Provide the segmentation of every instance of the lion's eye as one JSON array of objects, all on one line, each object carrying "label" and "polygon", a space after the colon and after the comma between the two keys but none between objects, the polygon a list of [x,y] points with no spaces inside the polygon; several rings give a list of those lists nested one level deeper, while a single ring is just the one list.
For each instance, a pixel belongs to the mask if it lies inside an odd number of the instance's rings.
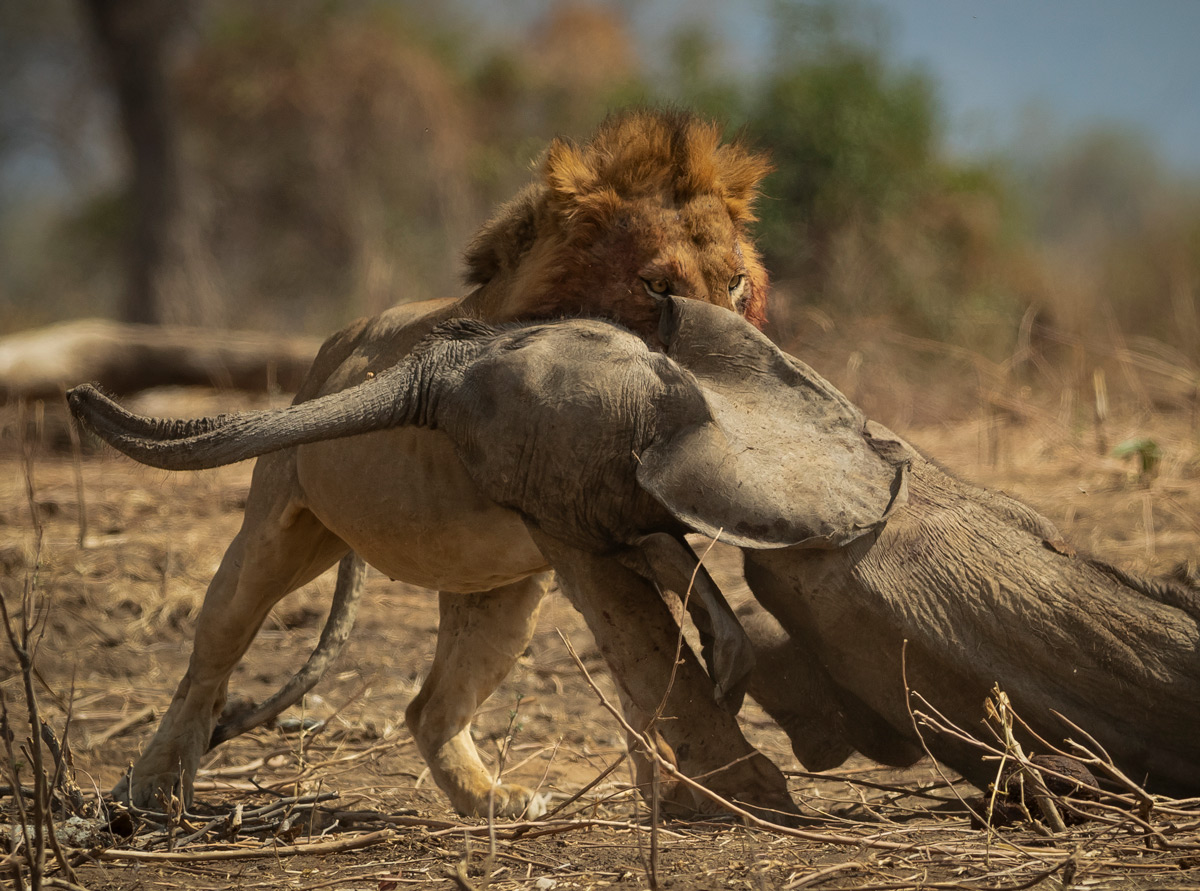
[{"label": "lion's eye", "polygon": [[656,296],[661,296],[669,294],[671,290],[671,283],[665,279],[658,278],[654,279],[643,279],[643,285],[650,294]]},{"label": "lion's eye", "polygon": [[744,291],[746,282],[746,276],[740,273],[734,275],[730,280],[728,286],[728,291],[730,296],[735,302],[740,299]]}]

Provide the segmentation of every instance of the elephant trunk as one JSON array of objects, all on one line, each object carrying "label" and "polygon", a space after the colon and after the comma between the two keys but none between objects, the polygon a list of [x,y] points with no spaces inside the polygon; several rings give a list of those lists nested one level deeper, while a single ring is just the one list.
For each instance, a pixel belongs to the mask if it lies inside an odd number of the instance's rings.
[{"label": "elephant trunk", "polygon": [[283,408],[188,420],[147,418],[129,412],[89,384],[69,390],[67,397],[74,416],[116,449],[141,463],[168,470],[196,470],[221,466],[303,444],[366,433],[403,425],[436,427],[437,380],[444,382],[450,369],[460,367],[469,349],[463,341],[434,338],[396,365],[352,388]]}]

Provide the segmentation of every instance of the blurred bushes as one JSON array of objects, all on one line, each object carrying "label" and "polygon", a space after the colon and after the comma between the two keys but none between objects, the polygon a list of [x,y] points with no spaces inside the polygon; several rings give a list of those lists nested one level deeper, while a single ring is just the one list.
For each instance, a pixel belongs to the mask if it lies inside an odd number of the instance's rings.
[{"label": "blurred bushes", "polygon": [[[952,367],[992,386],[1018,385],[1037,373],[1064,390],[1083,388],[1094,364],[1153,337],[1155,356],[1175,369],[1182,389],[1199,364],[1200,194],[1159,170],[1150,150],[1127,134],[1101,131],[1077,140],[1017,146],[1010,159],[964,161],[944,155],[937,87],[922,70],[893,64],[887,52],[886,22],[871,5],[775,0],[774,44],[758,72],[736,77],[723,66],[717,37],[686,26],[651,60],[644,59],[616,7],[558,2],[521,37],[500,45],[485,44],[469,22],[438,16],[413,4],[372,0],[286,3],[197,2],[191,38],[175,74],[194,251],[206,271],[203,293],[180,294],[181,307],[215,301],[228,324],[328,331],[350,318],[402,301],[457,294],[460,250],[475,227],[532,175],[530,163],[555,133],[584,137],[608,110],[627,103],[675,101],[719,117],[772,155],[776,166],[760,206],[760,241],[776,283],[772,334],[815,358],[850,390],[870,379],[886,401],[905,399],[895,373],[901,343],[912,382]],[[124,214],[114,186],[78,206],[47,238],[48,251],[64,259],[22,285],[51,293],[113,293],[113,242]],[[82,315],[93,307],[60,307]]]},{"label": "blurred bushes", "polygon": [[178,89],[197,212],[203,216],[204,242],[212,252],[233,306],[254,307],[250,316],[235,319],[240,324],[270,324],[271,316],[300,317],[316,328],[335,326],[349,309],[356,314],[378,312],[403,294],[407,300],[439,296],[454,288],[455,246],[467,237],[478,214],[462,171],[468,166],[471,141],[467,102],[446,63],[391,10],[375,6],[334,15],[337,5],[221,4],[214,9],[208,28],[179,72]]},{"label": "blurred bushes", "polygon": [[554,132],[587,132],[603,114],[624,73],[632,73],[631,41],[615,17],[586,7],[559,9],[540,24],[523,50],[503,49],[477,60],[449,34],[413,23],[395,3],[248,4],[213,2],[199,40],[179,73],[179,92],[196,207],[236,324],[264,325],[281,316],[316,330],[329,330],[352,316],[378,312],[394,303],[458,294],[459,252],[493,206],[510,197],[531,175],[530,164]]},{"label": "blurred bushes", "polygon": [[897,314],[914,333],[937,338],[964,339],[977,348],[1004,346],[1005,333],[980,327],[979,309],[992,306],[1006,317],[1019,312],[1013,283],[1002,274],[1014,229],[1000,182],[985,170],[949,165],[938,158],[935,91],[921,73],[889,71],[876,55],[861,51],[843,51],[774,73],[753,107],[749,129],[769,146],[778,166],[764,206],[763,241],[773,272],[808,303],[849,316]]},{"label": "blurred bushes", "polygon": [[1036,159],[1024,157],[1015,162],[1022,175],[1031,219],[1031,237],[1044,250],[1044,265],[1053,283],[1048,307],[1058,325],[1085,337],[1111,326],[1131,335],[1150,335],[1200,358],[1200,321],[1196,296],[1200,290],[1200,183],[1184,181],[1162,169],[1147,143],[1135,133],[1109,126],[1052,142]]}]

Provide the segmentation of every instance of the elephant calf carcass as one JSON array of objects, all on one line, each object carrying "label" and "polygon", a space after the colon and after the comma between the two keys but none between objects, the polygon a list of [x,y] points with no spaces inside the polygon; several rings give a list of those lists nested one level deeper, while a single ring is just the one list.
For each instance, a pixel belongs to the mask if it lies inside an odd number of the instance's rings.
[{"label": "elephant calf carcass", "polygon": [[[1092,736],[1128,776],[1159,792],[1200,795],[1200,601],[1195,592],[1165,581],[1143,579],[1072,552],[1048,521],[1018,502],[957,480],[916,454],[911,467],[908,502],[881,530],[829,552],[745,550],[745,576],[755,596],[786,630],[748,623],[765,670],[752,683],[750,691],[788,726],[798,756],[816,770],[835,766],[852,746],[881,761],[902,766],[919,758],[922,748],[911,718],[905,684],[956,725],[985,740],[984,701],[997,683],[1035,732],[1057,746],[1069,738],[1085,742],[1056,712]],[[824,678],[842,735],[840,747],[805,719],[812,713],[812,696],[789,702],[790,688],[773,682],[770,667],[801,661]],[[996,764],[980,760],[980,750],[947,734],[924,733],[930,751],[981,787],[995,778]],[[1025,733],[1017,733],[1029,747],[1038,748]],[[929,711],[918,699],[913,708]]]}]

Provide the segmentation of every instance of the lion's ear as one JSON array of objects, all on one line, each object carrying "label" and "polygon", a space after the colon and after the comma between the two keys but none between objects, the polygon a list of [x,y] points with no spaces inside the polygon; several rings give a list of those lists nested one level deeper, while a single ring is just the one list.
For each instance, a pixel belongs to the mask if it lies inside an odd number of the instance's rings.
[{"label": "lion's ear", "polygon": [[531,184],[502,206],[494,216],[477,231],[464,254],[466,269],[464,277],[467,284],[480,286],[486,284],[502,272],[514,269],[536,240],[538,232],[538,212],[547,190],[539,184]]},{"label": "lion's ear", "polygon": [[579,148],[563,139],[557,138],[552,141],[543,164],[543,175],[554,202],[567,207],[580,203],[583,197],[594,190],[597,186],[598,172],[586,159],[584,154]]}]

